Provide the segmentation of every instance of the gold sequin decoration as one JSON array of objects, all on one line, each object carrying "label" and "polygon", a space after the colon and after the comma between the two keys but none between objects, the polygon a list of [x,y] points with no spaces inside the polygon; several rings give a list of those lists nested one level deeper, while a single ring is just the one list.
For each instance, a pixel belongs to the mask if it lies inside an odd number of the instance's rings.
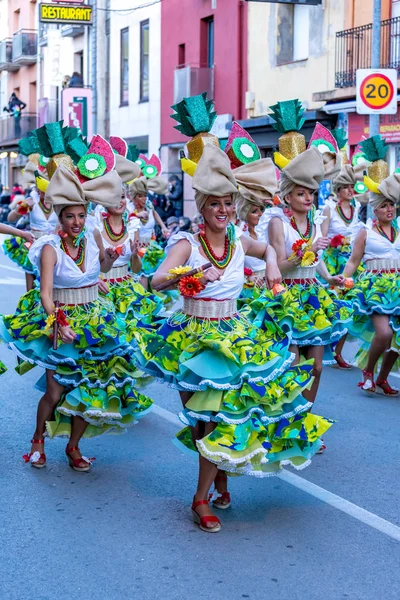
[{"label": "gold sequin decoration", "polygon": [[301,134],[295,131],[292,131],[282,135],[279,139],[279,149],[280,153],[288,159],[291,160],[306,150],[306,143],[304,135]]},{"label": "gold sequin decoration", "polygon": [[385,179],[389,176],[389,167],[386,161],[379,159],[381,160],[374,161],[368,169],[368,175],[373,181],[381,183]]},{"label": "gold sequin decoration", "polygon": [[55,172],[57,168],[61,164],[74,173],[76,170],[74,164],[70,156],[63,154],[58,154],[53,156],[47,164],[46,169],[50,179],[51,179]]},{"label": "gold sequin decoration", "polygon": [[196,163],[198,163],[203,153],[204,148],[206,144],[213,144],[220,148],[219,140],[215,135],[205,132],[201,132],[192,138],[187,144],[187,148],[189,155],[190,160]]}]

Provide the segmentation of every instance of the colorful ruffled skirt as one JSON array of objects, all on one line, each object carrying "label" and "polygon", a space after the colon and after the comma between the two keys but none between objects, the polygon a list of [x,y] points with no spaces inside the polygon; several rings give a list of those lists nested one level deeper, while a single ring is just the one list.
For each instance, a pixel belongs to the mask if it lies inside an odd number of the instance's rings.
[{"label": "colorful ruffled skirt", "polygon": [[[362,345],[356,356],[356,365],[363,369],[366,365],[368,354],[372,340],[375,334],[371,318],[372,314],[384,314],[388,315],[393,334],[391,349],[400,354],[400,272],[386,272],[374,273],[367,270],[357,281],[355,285],[346,295],[346,300],[352,303],[354,310],[354,315],[352,323],[349,329],[352,336],[362,341]],[[400,367],[399,360],[396,364],[396,369]]]},{"label": "colorful ruffled skirt", "polygon": [[[124,325],[110,309],[109,303],[99,299],[88,304],[62,307],[71,328],[77,336],[72,344],[59,343],[57,350],[53,350],[52,332],[46,325],[47,316],[40,301],[40,293],[36,290],[32,290],[21,297],[15,315],[0,317],[0,336],[17,355],[19,363],[16,369],[21,375],[36,365],[53,371],[55,380],[66,388],[51,421],[47,422],[47,431],[50,437],[71,435],[71,416],[81,416],[88,424],[84,437],[92,437],[105,433],[122,433],[150,410],[152,401],[134,389],[138,378],[143,378],[143,373],[139,373],[131,359],[132,347],[126,340]],[[46,391],[46,381],[44,375],[35,386],[42,391]]]},{"label": "colorful ruffled skirt", "polygon": [[[311,406],[301,394],[312,385],[312,361],[292,367],[294,356],[288,351],[289,341],[273,320],[265,320],[261,328],[255,328],[239,314],[219,320],[203,319],[189,316],[180,310],[162,324],[156,332],[142,332],[138,339],[137,361],[140,368],[180,391],[194,392],[180,416],[186,427],[177,434],[175,442],[186,450],[195,450],[230,474],[246,474],[262,477],[278,473],[284,464],[290,464],[298,469],[304,468],[321,445],[320,438],[331,425],[330,421],[307,412]],[[209,422],[215,423],[214,431],[193,443],[191,427]]]},{"label": "colorful ruffled skirt", "polygon": [[17,237],[10,237],[4,241],[3,246],[3,250],[6,255],[15,263],[24,270],[27,274],[35,274],[35,269],[28,257],[28,250],[24,243],[26,243],[24,239]]},{"label": "colorful ruffled skirt", "polygon": [[[329,246],[323,253],[322,258],[326,266],[328,271],[331,276],[341,275],[351,255],[351,244],[347,244],[339,247],[335,247]],[[354,281],[364,271],[364,267],[361,263],[353,277]]]},{"label": "colorful ruffled skirt", "polygon": [[350,303],[337,297],[335,293],[325,288],[316,280],[309,280],[301,283],[285,281],[283,285],[287,288],[282,294],[274,297],[270,290],[265,290],[259,297],[242,309],[242,313],[257,327],[261,326],[265,318],[273,318],[278,322],[283,330],[290,338],[292,344],[302,347],[307,346],[325,346],[324,364],[335,364],[332,349],[336,344],[347,332],[352,320],[353,311]]}]

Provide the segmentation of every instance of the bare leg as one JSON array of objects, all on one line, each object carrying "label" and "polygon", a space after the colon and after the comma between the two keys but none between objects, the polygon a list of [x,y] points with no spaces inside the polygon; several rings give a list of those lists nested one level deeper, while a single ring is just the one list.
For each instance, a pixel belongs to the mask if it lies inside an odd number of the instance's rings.
[{"label": "bare leg", "polygon": [[[67,448],[71,448],[74,447],[78,448],[80,440],[82,437],[88,425],[88,423],[82,418],[78,416],[72,417],[71,433]],[[75,450],[73,451],[69,451],[69,453],[73,459],[78,459],[82,457],[80,450]],[[85,466],[87,462],[83,461],[78,466]]]},{"label": "bare leg", "polygon": [[145,290],[148,290],[149,288],[149,279],[147,277],[143,276],[140,278],[140,282],[142,286],[143,286]]},{"label": "bare leg", "polygon": [[385,353],[382,364],[379,374],[377,378],[377,382],[381,382],[387,380],[388,377],[396,361],[399,357],[398,353],[393,351],[389,351]]},{"label": "bare leg", "polygon": [[[193,501],[208,500],[208,495],[212,484],[217,474],[218,470],[217,466],[209,461],[201,455],[199,457],[199,473],[197,490]],[[209,516],[213,516],[213,513],[208,503],[197,507],[196,510],[200,517]],[[208,435],[215,427],[217,423],[207,423],[205,426],[205,435]],[[213,528],[215,523],[210,523],[208,527]]]},{"label": "bare leg", "polygon": [[292,364],[293,365],[297,365],[300,361],[300,356],[299,347],[295,345],[291,345],[289,349],[291,353],[295,354],[295,358]]},{"label": "bare leg", "polygon": [[318,390],[321,376],[322,372],[322,363],[324,351],[324,346],[309,346],[306,351],[306,356],[307,360],[314,359],[314,364],[313,368],[312,373],[314,377],[314,381],[310,390],[305,390],[302,395],[310,402],[314,403]]},{"label": "bare leg", "polygon": [[372,322],[374,327],[375,333],[369,352],[367,365],[365,370],[369,373],[374,373],[377,362],[384,352],[389,349],[393,335],[393,331],[390,326],[388,315],[384,315],[372,314]]},{"label": "bare leg", "polygon": [[[46,421],[49,421],[61,397],[65,388],[56,382],[53,376],[53,371],[49,370],[46,370],[46,381],[47,385],[46,392],[39,401],[36,420],[36,428],[32,439],[38,439],[42,441],[46,426]],[[44,451],[43,444],[32,444],[31,452],[37,451],[42,452]]]},{"label": "bare leg", "polygon": [[342,354],[343,348],[347,338],[347,333],[346,335],[342,337],[336,345],[335,350],[335,354],[339,355],[340,357]]},{"label": "bare leg", "polygon": [[27,291],[29,291],[33,289],[34,285],[34,277],[32,274],[26,273],[25,272],[26,283],[26,287]]}]

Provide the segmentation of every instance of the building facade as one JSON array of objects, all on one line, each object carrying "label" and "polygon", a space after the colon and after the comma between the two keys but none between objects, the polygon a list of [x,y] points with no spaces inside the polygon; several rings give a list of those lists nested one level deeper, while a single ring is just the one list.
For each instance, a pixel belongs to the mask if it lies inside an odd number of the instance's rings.
[{"label": "building facade", "polygon": [[[247,19],[248,3],[239,0],[164,0],[161,3],[161,45],[162,49],[161,62],[161,158],[164,169],[168,174],[176,174],[181,177],[179,153],[183,148],[187,139],[174,128],[174,122],[171,118],[171,106],[185,97],[207,92],[209,98],[213,98],[219,118],[216,127],[216,133],[222,138],[226,138],[229,132],[227,128],[233,119],[238,120],[245,116],[245,99],[247,87]],[[191,216],[195,211],[192,191],[189,177],[184,177],[184,186],[185,214]]]},{"label": "building facade", "polygon": [[0,28],[1,32],[0,47],[1,98],[2,102],[1,108],[8,105],[8,100],[11,94],[15,93],[20,100],[26,104],[20,116],[15,113],[1,112],[0,123],[0,160],[2,179],[1,183],[5,186],[10,186],[15,181],[21,182],[20,170],[24,162],[18,154],[18,139],[36,126],[37,96],[37,7],[36,0],[0,0]]},{"label": "building facade", "polygon": [[134,144],[145,154],[158,154],[160,143],[160,98],[161,40],[161,2],[147,6],[142,0],[130,0],[129,5],[131,10],[127,10],[125,0],[112,0],[109,4],[111,11],[108,16],[109,20],[109,53],[110,59],[106,79],[109,78],[109,131],[111,135],[124,137],[129,143]]}]

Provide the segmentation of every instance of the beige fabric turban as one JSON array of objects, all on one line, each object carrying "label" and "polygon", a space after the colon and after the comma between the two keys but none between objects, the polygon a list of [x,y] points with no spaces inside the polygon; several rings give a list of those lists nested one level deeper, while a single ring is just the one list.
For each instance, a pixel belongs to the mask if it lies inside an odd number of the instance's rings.
[{"label": "beige fabric turban", "polygon": [[29,187],[35,184],[36,181],[34,172],[38,169],[38,166],[32,162],[28,161],[24,169],[23,176],[23,181],[24,187]]},{"label": "beige fabric turban", "polygon": [[204,149],[193,177],[192,186],[195,191],[195,200],[198,211],[201,212],[209,196],[223,197],[228,195],[232,195],[234,200],[236,200],[238,189],[230,164],[228,156],[218,147],[211,144],[207,144]]},{"label": "beige fabric turban", "polygon": [[168,185],[166,181],[160,177],[156,177],[149,179],[145,177],[140,177],[132,182],[129,187],[133,197],[139,194],[146,194],[150,191],[156,194],[160,195],[164,195],[168,189]]},{"label": "beige fabric turban", "polygon": [[115,157],[115,169],[121,179],[123,183],[127,183],[141,176],[141,171],[139,165],[118,154]]},{"label": "beige fabric turban", "polygon": [[396,204],[400,202],[400,173],[394,173],[382,181],[378,188],[381,194],[371,193],[370,196],[370,204],[374,212],[381,204],[387,200],[389,200]]},{"label": "beige fabric turban", "polygon": [[91,202],[102,205],[106,208],[112,208],[117,207],[120,203],[122,188],[121,180],[116,171],[112,171],[100,177],[81,183],[75,174],[63,165],[60,165],[51,179],[45,195],[45,201],[52,205],[58,217],[64,208],[79,205],[87,206]]},{"label": "beige fabric turban", "polygon": [[336,194],[341,188],[350,185],[354,186],[357,181],[362,181],[363,177],[361,169],[356,169],[350,165],[347,164],[343,166],[338,175],[333,182],[333,190]]},{"label": "beige fabric turban", "polygon": [[236,205],[236,210],[238,215],[241,220],[246,220],[248,214],[253,205],[261,208],[265,208],[267,202],[273,199],[277,192],[278,186],[276,176],[276,168],[271,158],[261,159],[232,170],[239,189],[239,196]]},{"label": "beige fabric turban", "polygon": [[321,153],[314,146],[294,158],[281,172],[280,187],[280,195],[282,200],[293,191],[296,186],[302,186],[314,191],[318,190],[319,185],[325,176],[324,161]]}]

